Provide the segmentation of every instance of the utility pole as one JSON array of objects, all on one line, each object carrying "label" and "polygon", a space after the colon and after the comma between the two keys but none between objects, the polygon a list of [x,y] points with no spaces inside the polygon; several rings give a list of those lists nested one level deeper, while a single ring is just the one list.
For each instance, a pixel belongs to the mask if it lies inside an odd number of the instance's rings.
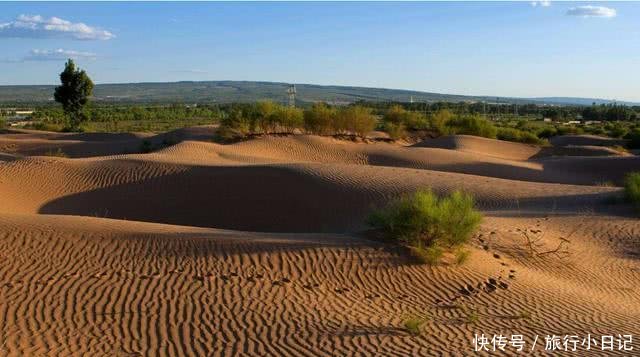
[{"label": "utility pole", "polygon": [[295,105],[296,89],[295,84],[290,84],[287,90],[288,98],[288,103],[289,107],[295,107]]}]

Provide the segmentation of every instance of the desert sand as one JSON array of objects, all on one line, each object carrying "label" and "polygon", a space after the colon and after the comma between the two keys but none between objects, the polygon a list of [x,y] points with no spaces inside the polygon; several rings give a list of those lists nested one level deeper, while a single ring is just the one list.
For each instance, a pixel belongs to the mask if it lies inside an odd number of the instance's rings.
[{"label": "desert sand", "polygon": [[[609,150],[587,139],[558,138],[553,149],[466,136],[430,139],[412,146],[380,142],[362,143],[308,135],[262,137],[223,146],[210,140],[216,127],[197,127],[164,134],[69,134],[15,131],[0,136],[0,355],[94,356],[279,355],[299,356],[394,355],[474,355],[473,334],[523,334],[529,344],[536,335],[634,335],[634,352],[593,350],[590,355],[634,355],[640,348],[640,223],[629,206],[620,202],[622,177],[628,172],[640,169],[640,158]],[[428,187],[441,194],[459,188],[473,194],[485,216],[480,231],[471,239],[469,261],[460,266],[446,262],[438,266],[421,265],[395,245],[367,239],[365,219],[372,209],[401,194]],[[407,316],[417,313],[430,316],[418,337],[402,328]],[[149,154],[137,154],[143,139],[164,147]],[[536,254],[556,249],[564,239],[562,254]],[[67,157],[38,156],[60,149]],[[529,355],[548,355],[541,345]],[[477,313],[477,321],[469,322],[469,310]],[[532,253],[527,238],[537,246]]]}]

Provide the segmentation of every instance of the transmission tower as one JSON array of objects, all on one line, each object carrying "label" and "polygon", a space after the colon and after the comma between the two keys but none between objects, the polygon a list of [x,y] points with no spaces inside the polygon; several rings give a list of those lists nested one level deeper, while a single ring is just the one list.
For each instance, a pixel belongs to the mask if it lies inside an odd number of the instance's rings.
[{"label": "transmission tower", "polygon": [[296,89],[294,84],[290,84],[287,90],[288,98],[288,103],[290,107],[295,107],[295,103]]}]

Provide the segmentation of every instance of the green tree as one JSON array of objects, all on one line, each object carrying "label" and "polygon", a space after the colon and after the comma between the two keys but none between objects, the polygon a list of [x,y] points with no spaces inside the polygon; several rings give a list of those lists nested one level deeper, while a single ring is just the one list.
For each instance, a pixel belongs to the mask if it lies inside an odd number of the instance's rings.
[{"label": "green tree", "polygon": [[84,70],[77,69],[73,60],[70,59],[66,62],[64,71],[60,75],[61,85],[55,88],[54,98],[57,102],[61,103],[66,116],[68,129],[73,130],[77,130],[81,122],[87,119],[83,109],[88,102],[93,90],[94,84]]}]

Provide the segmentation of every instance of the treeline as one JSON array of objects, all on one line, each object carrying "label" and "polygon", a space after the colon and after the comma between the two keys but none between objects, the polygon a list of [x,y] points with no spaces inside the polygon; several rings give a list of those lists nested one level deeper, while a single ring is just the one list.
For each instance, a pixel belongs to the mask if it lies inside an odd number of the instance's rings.
[{"label": "treeline", "polygon": [[381,113],[394,106],[400,106],[409,111],[421,112],[425,114],[434,113],[444,109],[448,110],[456,114],[481,114],[492,118],[515,117],[548,118],[558,121],[576,120],[581,116],[583,120],[598,121],[631,121],[640,120],[640,106],[628,106],[613,104],[606,104],[586,106],[553,106],[534,104],[518,104],[470,102],[401,103],[385,102],[370,102],[362,101],[357,104],[373,108],[376,112]]},{"label": "treeline", "polygon": [[[220,107],[215,105],[203,105],[191,106],[175,104],[167,106],[90,106],[84,111],[89,121],[96,122],[146,121],[164,121],[194,119],[210,119],[213,121],[220,119],[222,115]],[[64,123],[65,119],[65,115],[61,107],[47,107],[37,108],[32,115],[32,119],[42,121],[48,123]]]},{"label": "treeline", "polygon": [[248,104],[232,106],[222,119],[219,134],[224,139],[233,139],[256,134],[273,134],[292,133],[298,131],[321,135],[352,135],[363,137],[376,128],[377,118],[372,113],[372,109],[360,106],[337,107],[330,107],[323,103],[317,103],[305,110],[281,105],[270,101],[261,101],[255,104]]},{"label": "treeline", "polygon": [[245,104],[236,106],[223,116],[219,131],[220,139],[229,140],[239,139],[251,135],[272,134],[307,133],[321,135],[343,136],[348,135],[364,138],[372,131],[376,129],[387,133],[391,139],[400,139],[410,137],[437,136],[459,134],[471,135],[537,144],[541,144],[545,141],[532,133],[517,129],[497,127],[490,121],[476,114],[456,114],[447,109],[441,109],[434,113],[425,114],[421,112],[407,110],[398,104],[387,109],[375,111],[371,108],[358,105],[343,107],[332,107],[322,103],[317,103],[306,109],[287,107],[266,100],[255,104]]}]

